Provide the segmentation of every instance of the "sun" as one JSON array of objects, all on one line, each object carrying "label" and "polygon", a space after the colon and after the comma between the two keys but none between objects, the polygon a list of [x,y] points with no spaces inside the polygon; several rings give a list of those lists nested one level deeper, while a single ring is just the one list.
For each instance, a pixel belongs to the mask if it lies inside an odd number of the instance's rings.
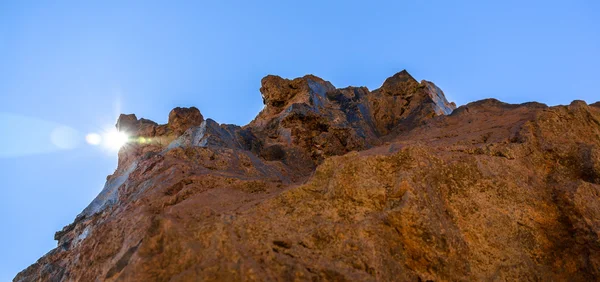
[{"label": "sun", "polygon": [[95,133],[89,133],[85,138],[88,144],[96,146],[101,145],[107,149],[113,151],[117,151],[124,145],[128,142],[130,138],[128,134],[124,132],[117,131],[115,128],[110,130],[106,131],[101,134]]},{"label": "sun", "polygon": [[129,139],[129,137],[126,133],[115,130],[111,130],[111,131],[105,133],[102,139],[103,139],[104,146],[112,150],[118,151],[121,147],[127,143]]}]

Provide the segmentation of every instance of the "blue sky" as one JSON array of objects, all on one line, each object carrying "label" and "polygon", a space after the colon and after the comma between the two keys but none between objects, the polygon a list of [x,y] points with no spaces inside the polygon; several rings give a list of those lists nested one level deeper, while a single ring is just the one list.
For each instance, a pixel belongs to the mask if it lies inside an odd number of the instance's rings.
[{"label": "blue sky", "polygon": [[[197,106],[204,115],[223,123],[247,124],[263,106],[259,90],[261,77],[271,73],[290,78],[311,73],[330,81],[337,87],[365,85],[371,89],[379,87],[384,79],[405,68],[416,78],[433,81],[444,90],[449,99],[459,104],[490,97],[513,103],[537,101],[552,105],[567,104],[574,99],[582,99],[590,103],[600,99],[597,83],[600,76],[600,5],[596,1],[414,1],[97,1],[0,1],[0,187],[4,200],[0,208],[0,241],[4,242],[0,256],[0,281],[6,281],[55,246],[54,232],[69,224],[102,188],[106,176],[115,170],[116,153],[85,144],[82,136],[114,125],[118,112],[131,113],[165,124],[170,109],[177,106]],[[57,128],[67,128],[75,141],[65,146],[56,146],[51,135]]]}]

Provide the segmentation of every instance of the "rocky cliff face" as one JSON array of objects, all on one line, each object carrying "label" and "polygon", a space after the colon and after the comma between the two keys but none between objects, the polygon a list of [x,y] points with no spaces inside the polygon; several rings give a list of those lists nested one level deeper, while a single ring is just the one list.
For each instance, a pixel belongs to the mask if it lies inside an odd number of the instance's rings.
[{"label": "rocky cliff face", "polygon": [[571,105],[551,107],[536,103],[513,105],[490,99],[455,108],[436,85],[427,81],[417,82],[405,70],[387,79],[379,89],[371,91],[364,87],[335,88],[331,83],[311,75],[289,80],[274,76],[264,77],[260,90],[266,107],[247,126],[224,125],[203,117],[197,108],[175,108],[169,115],[169,124],[162,125],[131,115],[121,115],[116,128],[129,133],[132,139],[119,153],[119,166],[97,198],[68,226],[56,233],[57,247],[15,277],[15,281],[436,281],[481,280],[593,281],[600,280],[600,103],[590,105],[576,100]]}]

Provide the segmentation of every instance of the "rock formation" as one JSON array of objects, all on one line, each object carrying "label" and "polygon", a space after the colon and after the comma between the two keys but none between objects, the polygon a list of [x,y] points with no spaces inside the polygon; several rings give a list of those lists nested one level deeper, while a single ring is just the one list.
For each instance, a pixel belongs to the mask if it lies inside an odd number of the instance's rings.
[{"label": "rock formation", "polygon": [[169,115],[169,124],[162,125],[131,115],[120,115],[116,127],[132,136],[129,143],[120,150],[118,167],[96,199],[69,225],[55,234],[58,246],[15,277],[14,281],[473,281],[595,281],[600,280],[600,105],[576,101],[567,106],[550,107],[537,103],[514,105],[491,99],[474,102],[457,108],[447,101],[442,91],[430,81],[417,81],[404,70],[385,80],[381,88],[371,91],[364,87],[335,88],[329,81],[310,75],[290,80],[275,76],[264,77],[260,90],[266,107],[245,127],[223,124],[204,118],[197,108],[175,108]]}]

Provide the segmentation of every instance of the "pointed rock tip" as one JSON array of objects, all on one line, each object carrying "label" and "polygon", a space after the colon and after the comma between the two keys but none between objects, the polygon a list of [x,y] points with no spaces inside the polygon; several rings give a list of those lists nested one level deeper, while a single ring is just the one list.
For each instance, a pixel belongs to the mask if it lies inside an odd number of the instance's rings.
[{"label": "pointed rock tip", "polygon": [[420,84],[405,70],[403,70],[387,78],[379,89],[374,91],[379,91],[388,95],[396,96],[401,95],[399,96],[407,95],[412,92],[413,89],[417,88]]},{"label": "pointed rock tip", "polygon": [[413,81],[417,82],[409,73],[406,69],[401,70],[403,71],[398,72],[392,76],[386,79],[387,80],[383,83],[389,82],[393,83],[394,82],[398,82]]}]

